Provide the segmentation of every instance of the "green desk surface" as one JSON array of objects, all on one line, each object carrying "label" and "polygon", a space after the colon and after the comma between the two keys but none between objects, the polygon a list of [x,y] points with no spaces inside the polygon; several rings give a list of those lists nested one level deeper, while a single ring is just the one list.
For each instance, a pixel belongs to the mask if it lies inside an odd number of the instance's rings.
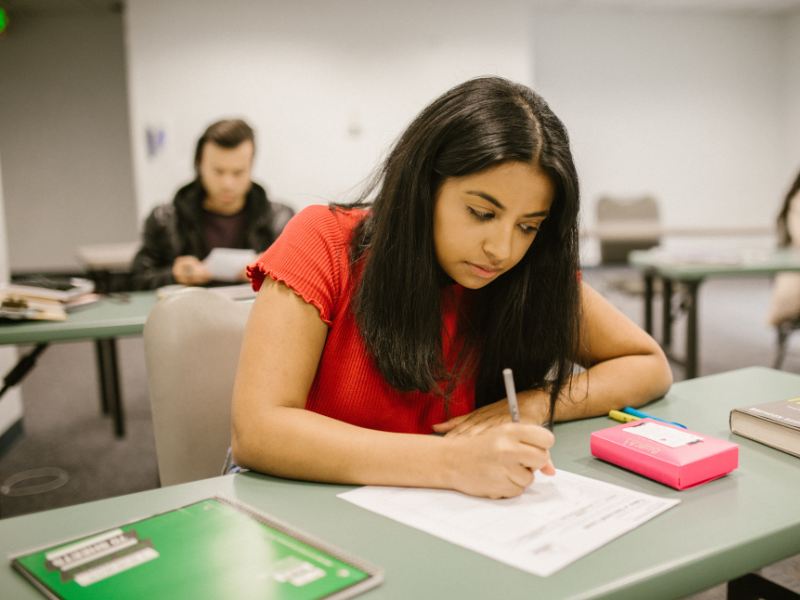
[{"label": "green desk surface", "polygon": [[28,321],[16,323],[5,323],[0,326],[0,345],[28,344],[86,339],[99,339],[130,335],[141,335],[148,315],[157,302],[155,291],[127,293],[127,301],[116,299],[104,299],[99,303],[69,314],[65,322],[39,321]]},{"label": "green desk surface", "polygon": [[660,256],[647,251],[638,250],[630,253],[628,259],[629,264],[637,267],[654,270],[658,275],[672,279],[688,281],[702,279],[709,276],[763,275],[784,271],[800,271],[800,252],[785,249],[768,252],[763,254],[757,253],[749,257],[744,254],[741,263],[736,265],[690,264],[674,264]]},{"label": "green desk surface", "polygon": [[[755,367],[678,383],[665,398],[650,404],[645,410],[655,415],[685,424],[691,429],[740,444],[740,467],[728,476],[682,493],[591,457],[589,449],[590,432],[617,424],[604,417],[557,425],[553,459],[556,467],[651,494],[680,499],[681,504],[546,579],[533,576],[337,499],[336,494],[351,487],[284,480],[251,473],[216,478],[0,521],[0,555],[4,556],[112,527],[136,518],[171,509],[223,491],[385,568],[386,583],[362,596],[366,599],[455,598],[487,598],[553,600],[603,599],[626,600],[678,599],[800,552],[800,459],[729,433],[728,412],[734,407],[800,396],[800,375]],[[25,600],[40,597],[33,587],[7,565],[0,568],[0,597]]]}]

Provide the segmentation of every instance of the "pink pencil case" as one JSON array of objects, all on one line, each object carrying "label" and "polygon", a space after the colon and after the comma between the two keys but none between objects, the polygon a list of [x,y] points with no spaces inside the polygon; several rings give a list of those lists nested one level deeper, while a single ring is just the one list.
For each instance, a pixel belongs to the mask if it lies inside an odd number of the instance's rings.
[{"label": "pink pencil case", "polygon": [[677,489],[682,490],[702,484],[725,475],[738,467],[738,445],[651,419],[643,419],[594,432],[591,436],[591,454],[596,457]]}]

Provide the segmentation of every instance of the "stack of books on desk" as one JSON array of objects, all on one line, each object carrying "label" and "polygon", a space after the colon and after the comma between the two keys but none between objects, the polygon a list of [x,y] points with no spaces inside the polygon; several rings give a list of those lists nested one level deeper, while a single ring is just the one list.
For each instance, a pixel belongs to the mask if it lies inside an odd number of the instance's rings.
[{"label": "stack of books on desk", "polygon": [[66,320],[66,314],[72,310],[98,301],[101,297],[94,293],[94,282],[80,278],[56,278],[32,277],[22,280],[13,282],[0,287],[0,319],[21,320],[41,320],[62,321]]}]

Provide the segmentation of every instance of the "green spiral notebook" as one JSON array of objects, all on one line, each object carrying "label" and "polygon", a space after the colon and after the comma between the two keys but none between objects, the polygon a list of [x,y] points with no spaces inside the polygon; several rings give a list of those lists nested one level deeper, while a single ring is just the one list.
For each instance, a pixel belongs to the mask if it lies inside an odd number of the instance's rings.
[{"label": "green spiral notebook", "polygon": [[79,539],[11,557],[12,565],[48,597],[61,600],[126,599],[170,600],[183,598],[195,600],[229,598],[245,599],[308,600],[349,598],[380,584],[384,578],[381,570],[275,519],[248,505],[223,495]]}]

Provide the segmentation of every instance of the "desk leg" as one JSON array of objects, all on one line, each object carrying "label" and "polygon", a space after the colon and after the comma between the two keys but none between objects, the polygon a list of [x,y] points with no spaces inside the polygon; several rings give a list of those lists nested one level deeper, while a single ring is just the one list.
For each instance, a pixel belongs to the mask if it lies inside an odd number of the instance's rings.
[{"label": "desk leg", "polygon": [[114,422],[114,430],[117,437],[125,436],[124,415],[120,392],[116,342],[115,338],[96,340],[96,346],[100,379],[101,396],[104,412],[110,413]]},{"label": "desk leg", "polygon": [[95,340],[95,347],[98,372],[98,376],[102,413],[107,415],[109,412],[109,405],[108,392],[106,384],[107,377],[106,360],[106,353],[104,349],[104,340]]},{"label": "desk leg", "polygon": [[645,330],[648,334],[653,335],[653,299],[654,277],[651,271],[645,271],[643,275],[644,283],[644,326]]},{"label": "desk leg", "polygon": [[702,280],[686,281],[681,283],[685,287],[687,296],[687,325],[686,356],[685,373],[686,379],[692,379],[698,376],[698,294],[699,286]]},{"label": "desk leg", "polygon": [[4,395],[7,390],[19,384],[27,374],[34,366],[38,357],[47,347],[49,343],[41,343],[36,345],[32,351],[20,359],[13,369],[4,377],[2,389],[0,389],[0,398]]},{"label": "desk leg", "polygon": [[800,595],[758,575],[752,573],[728,582],[727,587],[727,600],[800,600]]},{"label": "desk leg", "polygon": [[662,348],[667,352],[672,345],[672,305],[673,289],[672,280],[667,278],[662,278],[662,296],[663,300],[662,307]]}]

